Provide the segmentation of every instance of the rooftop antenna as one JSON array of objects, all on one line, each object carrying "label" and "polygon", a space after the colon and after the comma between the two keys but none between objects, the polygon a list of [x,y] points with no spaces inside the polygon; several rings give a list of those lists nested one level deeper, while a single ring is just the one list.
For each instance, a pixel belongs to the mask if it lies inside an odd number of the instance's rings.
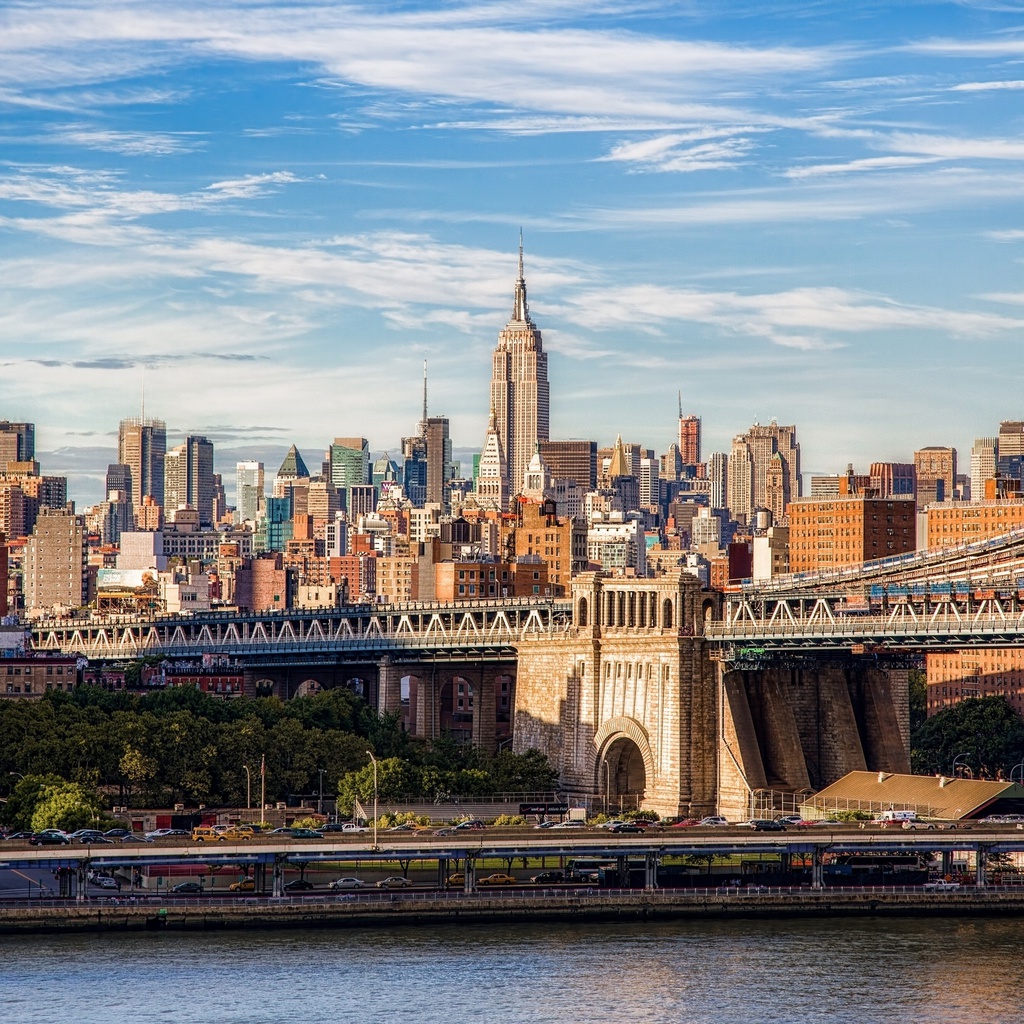
[{"label": "rooftop antenna", "polygon": [[681,399],[681,389],[678,393],[679,419],[683,419],[683,409]]},{"label": "rooftop antenna", "polygon": [[143,362],[142,367],[142,376],[141,399],[141,417],[144,423],[145,419],[145,365]]}]

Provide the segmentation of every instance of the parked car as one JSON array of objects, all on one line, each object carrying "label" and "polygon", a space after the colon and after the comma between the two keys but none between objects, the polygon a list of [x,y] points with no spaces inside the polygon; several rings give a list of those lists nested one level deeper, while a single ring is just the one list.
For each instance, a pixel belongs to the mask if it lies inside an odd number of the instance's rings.
[{"label": "parked car", "polygon": [[513,885],[518,883],[518,879],[505,873],[497,872],[478,879],[477,886],[496,886]]},{"label": "parked car", "polygon": [[306,891],[314,889],[314,884],[309,880],[301,878],[297,878],[290,881],[284,885],[284,890],[289,892],[298,891]]},{"label": "parked car", "polygon": [[927,891],[941,891],[943,892],[956,891],[962,888],[960,882],[949,881],[941,879],[930,881],[925,883],[922,888]]},{"label": "parked car", "polygon": [[93,885],[100,888],[114,890],[119,889],[119,885],[116,879],[108,875],[93,873],[87,877],[88,882]]},{"label": "parked car", "polygon": [[641,834],[645,833],[646,829],[638,824],[630,822],[625,822],[611,827],[610,832],[615,833],[624,833]]},{"label": "parked car", "polygon": [[254,891],[255,885],[255,880],[251,877],[246,877],[229,885],[229,891]]},{"label": "parked car", "polygon": [[760,819],[752,819],[749,823],[749,827],[756,831],[762,831],[783,832],[787,830],[787,826],[780,820]]},{"label": "parked car", "polygon": [[171,893],[178,894],[201,894],[204,890],[202,885],[196,881],[185,881],[178,884],[171,888]]},{"label": "parked car", "polygon": [[328,883],[328,888],[332,890],[345,890],[360,889],[366,887],[366,883],[362,879],[355,877],[345,877],[334,880]]},{"label": "parked car", "polygon": [[391,876],[377,882],[376,887],[384,889],[411,887],[413,883],[408,878],[401,876]]},{"label": "parked car", "polygon": [[31,836],[28,841],[32,845],[42,846],[43,845],[70,845],[71,841],[70,837],[60,830],[43,830]]},{"label": "parked car", "polygon": [[531,882],[539,884],[554,883],[564,882],[565,878],[564,873],[558,870],[545,871],[531,877]]}]

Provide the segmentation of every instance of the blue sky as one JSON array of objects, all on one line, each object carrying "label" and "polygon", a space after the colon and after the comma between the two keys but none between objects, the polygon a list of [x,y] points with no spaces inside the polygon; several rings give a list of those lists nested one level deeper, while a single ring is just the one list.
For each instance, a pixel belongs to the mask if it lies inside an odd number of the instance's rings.
[{"label": "blue sky", "polygon": [[524,230],[530,303],[550,354],[552,436],[634,440],[663,451],[674,437],[677,396],[703,419],[706,452],[728,449],[730,438],[758,419],[797,423],[806,473],[909,458],[923,444],[955,444],[966,472],[971,440],[1023,415],[1021,353],[1024,334],[1024,2],[679,2],[540,0],[489,3],[73,2],[30,0],[0,10],[0,417],[35,421],[45,472],[70,471],[75,498],[97,501],[121,416],[138,414],[144,377],[147,414],[167,419],[170,434],[203,433],[214,440],[225,472],[237,453],[280,452],[294,441],[312,465],[333,436],[365,434],[375,450],[394,449],[419,420],[422,359],[430,360],[430,413],[449,416],[457,448],[479,447],[486,424],[491,350],[510,311],[519,227]]}]

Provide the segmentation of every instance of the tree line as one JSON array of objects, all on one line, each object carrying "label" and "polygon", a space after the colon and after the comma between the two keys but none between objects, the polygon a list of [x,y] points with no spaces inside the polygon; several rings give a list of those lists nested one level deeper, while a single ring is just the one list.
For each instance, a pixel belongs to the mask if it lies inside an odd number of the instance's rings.
[{"label": "tree line", "polygon": [[38,701],[16,700],[0,702],[0,797],[19,786],[19,777],[64,781],[98,797],[103,806],[154,807],[185,803],[188,807],[259,804],[262,783],[268,803],[318,792],[322,778],[324,797],[336,795],[343,779],[371,765],[371,751],[380,764],[395,759],[407,765],[405,779],[409,790],[395,796],[433,799],[444,792],[472,797],[506,790],[528,791],[552,789],[555,776],[542,755],[503,753],[494,758],[445,736],[431,744],[407,735],[396,714],[381,716],[363,699],[341,688],[283,702],[276,698],[238,698],[227,700],[190,688],[172,688],[144,695],[81,687],[69,693],[50,691]]}]

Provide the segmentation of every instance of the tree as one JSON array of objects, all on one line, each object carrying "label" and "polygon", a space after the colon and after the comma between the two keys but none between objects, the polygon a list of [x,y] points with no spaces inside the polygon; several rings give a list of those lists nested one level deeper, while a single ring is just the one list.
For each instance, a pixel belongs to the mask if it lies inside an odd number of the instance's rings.
[{"label": "tree", "polygon": [[39,799],[31,818],[30,827],[34,832],[49,828],[73,831],[85,827],[95,822],[99,816],[100,810],[99,802],[95,795],[89,792],[80,783],[61,782],[46,784],[40,791]]},{"label": "tree", "polygon": [[1001,773],[1007,775],[1014,766],[1024,761],[1024,724],[1004,697],[983,697],[963,700],[941,711],[925,721],[912,737],[911,770],[917,774],[950,773],[956,755],[968,755],[958,763],[967,765],[976,777],[993,778]]},{"label": "tree", "polygon": [[145,756],[135,747],[127,746],[119,762],[119,771],[124,780],[122,790],[126,806],[130,806],[132,792],[135,787],[149,781],[156,775],[158,768],[155,759]]}]

